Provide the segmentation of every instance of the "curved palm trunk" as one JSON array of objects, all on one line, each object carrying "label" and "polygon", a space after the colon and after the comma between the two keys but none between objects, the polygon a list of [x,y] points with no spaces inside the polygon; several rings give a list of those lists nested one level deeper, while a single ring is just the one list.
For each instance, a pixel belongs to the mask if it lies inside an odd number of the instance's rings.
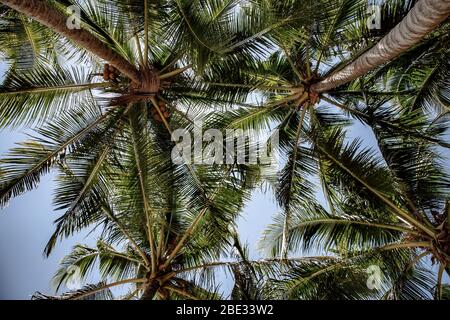
[{"label": "curved palm trunk", "polygon": [[57,9],[53,7],[45,0],[0,0],[0,2],[28,16],[66,37],[87,50],[101,58],[107,61],[134,82],[140,83],[140,76],[137,68],[115,52],[93,35],[87,31],[82,29],[69,29],[67,26],[67,16]]},{"label": "curved palm trunk", "polygon": [[419,0],[413,8],[401,22],[384,37],[381,41],[368,51],[341,70],[333,74],[321,81],[311,86],[312,90],[319,93],[324,92],[349,82],[365,74],[378,66],[391,60],[421,41],[424,37],[448,17],[450,13],[450,0]]}]

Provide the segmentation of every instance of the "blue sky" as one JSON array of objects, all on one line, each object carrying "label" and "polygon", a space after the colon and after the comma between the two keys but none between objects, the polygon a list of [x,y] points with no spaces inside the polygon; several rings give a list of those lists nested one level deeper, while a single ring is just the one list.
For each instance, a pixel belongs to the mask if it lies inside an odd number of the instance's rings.
[{"label": "blue sky", "polygon": [[[35,291],[51,292],[50,281],[60,259],[68,253],[73,245],[78,242],[89,242],[90,239],[86,239],[86,233],[82,233],[60,244],[49,258],[44,258],[42,252],[54,228],[53,222],[59,214],[52,209],[52,193],[53,187],[52,174],[43,178],[39,188],[14,199],[10,203],[7,207],[0,211],[0,299],[29,299]],[[1,130],[0,135],[0,156],[9,150],[15,143],[26,139],[25,133],[18,131]],[[0,64],[0,80],[4,72],[4,66]]]},{"label": "blue sky", "polygon": [[[53,222],[61,213],[53,210],[52,197],[54,185],[53,180],[54,175],[50,174],[42,179],[39,188],[14,199],[10,202],[9,206],[0,211],[0,299],[29,299],[34,292],[54,293],[50,285],[51,278],[56,270],[59,262],[71,249],[76,243],[91,244],[95,242],[95,235],[88,235],[86,231],[60,243],[49,258],[44,258],[42,253],[46,243],[54,229]],[[244,208],[242,217],[239,222],[239,231],[243,242],[248,242],[252,258],[258,258],[257,245],[263,230],[272,220],[273,215],[279,212],[273,197],[270,193],[264,195],[260,192],[255,192],[253,198]],[[23,132],[2,130],[0,134],[0,157],[16,143],[27,138]],[[361,124],[357,124],[351,129],[350,138],[362,138],[365,146],[375,146],[374,139],[370,132]],[[222,290],[228,291],[232,283],[224,278],[225,282],[222,286]],[[2,67],[0,63],[0,80],[2,77]]]}]

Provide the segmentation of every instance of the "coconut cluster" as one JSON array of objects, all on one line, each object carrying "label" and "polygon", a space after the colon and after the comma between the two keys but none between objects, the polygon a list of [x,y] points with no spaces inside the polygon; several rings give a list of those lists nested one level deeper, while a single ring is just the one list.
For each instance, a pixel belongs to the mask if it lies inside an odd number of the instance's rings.
[{"label": "coconut cluster", "polygon": [[169,111],[165,102],[161,100],[159,100],[158,103],[158,108],[160,112],[160,113],[156,110],[156,106],[153,106],[151,109],[151,114],[155,121],[159,122],[163,122],[163,121],[160,114],[162,114],[165,119],[168,120],[170,117],[170,111]]},{"label": "coconut cluster", "polygon": [[120,73],[118,69],[117,69],[113,66],[105,63],[103,73],[103,77],[105,81],[117,81],[118,77],[120,77]]}]

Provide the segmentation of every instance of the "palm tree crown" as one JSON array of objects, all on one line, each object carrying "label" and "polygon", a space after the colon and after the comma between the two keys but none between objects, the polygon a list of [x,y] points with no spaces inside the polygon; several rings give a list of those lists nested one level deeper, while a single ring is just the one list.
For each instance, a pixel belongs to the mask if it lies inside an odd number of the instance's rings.
[{"label": "palm tree crown", "polygon": [[[44,251],[50,255],[58,240],[90,227],[101,225],[103,230],[95,248],[79,245],[63,260],[55,278],[57,288],[67,283],[75,266],[82,281],[98,262],[101,281],[57,297],[38,293],[35,298],[80,299],[113,299],[110,288],[127,284],[132,290],[120,298],[165,299],[216,299],[226,297],[218,292],[214,274],[224,268],[233,274],[235,285],[229,297],[236,299],[284,298],[288,299],[445,298],[447,288],[441,279],[450,262],[450,181],[442,152],[450,147],[446,137],[450,101],[449,80],[449,0],[396,0],[381,4],[381,28],[373,31],[367,27],[367,1],[256,0],[249,3],[237,0],[106,0],[88,1],[66,0],[0,0],[0,53],[8,68],[0,90],[0,127],[33,129],[34,134],[0,160],[0,206],[6,205],[10,199],[36,187],[43,175],[55,169],[58,173],[54,207],[64,210]],[[263,136],[278,133],[283,167],[276,175],[265,166],[237,163],[207,165],[192,163],[175,164],[171,157],[175,144],[170,137],[175,129],[193,130],[200,118],[207,128],[251,130]],[[263,260],[250,260],[247,248],[241,244],[234,225],[253,189],[269,185],[282,211],[264,233],[261,243],[265,251]],[[363,149],[361,139],[348,138],[353,119],[365,125],[377,144]],[[386,277],[375,294],[366,284],[368,266],[382,265]],[[68,6],[78,7],[80,28],[68,27]],[[423,267],[427,257],[439,265],[437,277]],[[311,249],[325,256],[296,257]]]}]

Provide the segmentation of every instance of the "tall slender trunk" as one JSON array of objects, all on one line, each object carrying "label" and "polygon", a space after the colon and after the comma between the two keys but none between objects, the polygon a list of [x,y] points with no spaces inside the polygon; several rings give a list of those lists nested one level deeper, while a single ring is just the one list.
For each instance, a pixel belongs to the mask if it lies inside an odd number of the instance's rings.
[{"label": "tall slender trunk", "polygon": [[67,27],[67,23],[68,17],[59,10],[53,7],[46,0],[0,0],[0,2],[16,10],[50,28],[56,32],[66,37],[87,50],[101,58],[107,61],[134,82],[139,83],[141,82],[139,73],[136,67],[130,63],[111,49],[105,44],[93,35],[87,31],[82,29],[71,29]]},{"label": "tall slender trunk", "polygon": [[156,294],[159,287],[158,281],[154,280],[150,280],[146,285],[144,292],[141,298],[141,300],[153,300]]},{"label": "tall slender trunk", "polygon": [[450,15],[450,0],[419,0],[403,20],[372,48],[341,70],[333,74],[321,81],[311,86],[312,90],[319,93],[324,92],[349,82],[361,76],[396,57],[418,43],[430,32],[434,29]]}]

